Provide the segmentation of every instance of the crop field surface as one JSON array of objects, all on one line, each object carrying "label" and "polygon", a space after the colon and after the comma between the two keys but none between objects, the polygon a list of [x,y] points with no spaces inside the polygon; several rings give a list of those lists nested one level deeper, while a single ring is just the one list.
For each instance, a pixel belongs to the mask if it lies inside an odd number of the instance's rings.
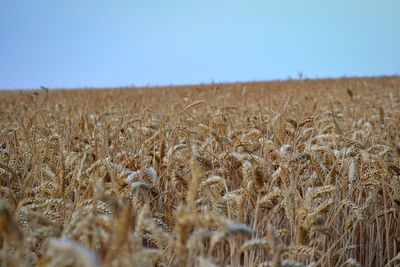
[{"label": "crop field surface", "polygon": [[0,91],[0,266],[200,266],[274,266],[400,266],[400,77],[354,78],[220,84],[175,87],[72,90]]}]

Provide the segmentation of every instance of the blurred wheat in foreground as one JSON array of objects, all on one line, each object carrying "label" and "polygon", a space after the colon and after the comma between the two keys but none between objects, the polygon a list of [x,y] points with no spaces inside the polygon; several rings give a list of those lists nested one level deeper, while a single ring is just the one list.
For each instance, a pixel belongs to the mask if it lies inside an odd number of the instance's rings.
[{"label": "blurred wheat in foreground", "polygon": [[0,266],[274,266],[400,266],[400,77],[383,78],[316,80],[238,84],[221,84],[167,88],[95,90],[0,92]]}]

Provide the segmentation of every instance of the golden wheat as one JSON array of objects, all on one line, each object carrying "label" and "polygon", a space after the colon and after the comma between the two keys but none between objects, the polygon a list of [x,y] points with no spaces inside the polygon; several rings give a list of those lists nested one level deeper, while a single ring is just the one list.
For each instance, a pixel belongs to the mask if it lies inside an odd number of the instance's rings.
[{"label": "golden wheat", "polygon": [[305,266],[395,266],[399,263],[400,233],[400,135],[400,79],[396,77],[380,78],[288,81],[281,82],[209,85],[163,88],[96,90],[42,90],[38,92],[0,92],[0,266]]}]

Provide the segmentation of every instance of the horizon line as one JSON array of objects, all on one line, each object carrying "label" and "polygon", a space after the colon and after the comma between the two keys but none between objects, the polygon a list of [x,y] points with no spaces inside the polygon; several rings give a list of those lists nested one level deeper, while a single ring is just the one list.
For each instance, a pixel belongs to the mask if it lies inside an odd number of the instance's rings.
[{"label": "horizon line", "polygon": [[287,78],[283,78],[260,80],[249,80],[227,81],[213,81],[209,82],[189,83],[181,83],[159,84],[155,84],[147,83],[144,85],[138,85],[130,84],[132,85],[109,86],[99,87],[101,86],[88,86],[66,87],[51,87],[44,84],[38,87],[24,88],[0,88],[0,91],[35,91],[45,89],[53,91],[72,90],[92,90],[123,89],[127,89],[131,88],[135,89],[158,88],[181,87],[185,87],[217,85],[245,84],[254,83],[286,82],[291,81],[314,80],[316,81],[321,80],[350,79],[375,78],[393,78],[400,77],[400,74],[394,74],[372,75],[353,75],[349,76],[345,75],[339,76],[311,77],[304,76],[299,75],[295,77],[288,76]]}]

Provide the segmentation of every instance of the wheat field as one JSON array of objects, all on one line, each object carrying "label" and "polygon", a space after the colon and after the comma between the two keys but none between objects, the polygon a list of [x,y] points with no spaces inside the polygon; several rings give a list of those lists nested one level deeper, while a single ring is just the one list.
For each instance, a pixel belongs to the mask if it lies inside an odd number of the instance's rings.
[{"label": "wheat field", "polygon": [[159,88],[138,88],[81,90],[0,91],[0,266],[256,266],[400,266],[400,77],[377,78],[354,78],[221,84]]}]

